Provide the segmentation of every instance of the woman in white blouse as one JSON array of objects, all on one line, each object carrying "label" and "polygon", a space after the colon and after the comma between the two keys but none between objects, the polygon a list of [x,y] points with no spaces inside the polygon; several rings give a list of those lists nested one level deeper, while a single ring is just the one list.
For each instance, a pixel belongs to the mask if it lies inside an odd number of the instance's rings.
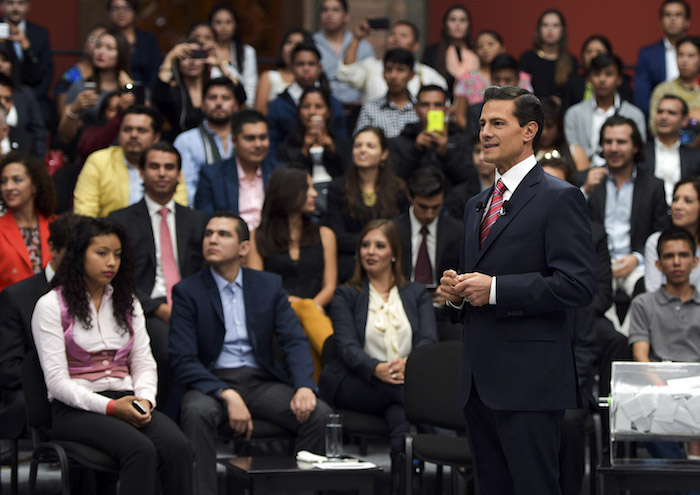
[{"label": "woman in white blouse", "polygon": [[38,301],[32,319],[32,330],[52,406],[53,430],[56,438],[83,443],[105,452],[120,462],[119,494],[155,494],[159,475],[162,493],[190,494],[192,485],[192,455],[186,439],[174,422],[154,408],[157,389],[156,365],[150,347],[142,307],[134,295],[133,272],[133,253],[124,231],[112,220],[85,218],[78,223],[53,282],[55,288]]},{"label": "woman in white blouse", "polygon": [[360,234],[354,275],[347,284],[336,289],[330,312],[338,347],[338,358],[323,368],[319,382],[321,397],[327,402],[341,408],[384,416],[390,433],[393,471],[398,468],[397,456],[402,450],[403,438],[410,428],[403,407],[403,389],[405,364],[412,348],[437,340],[436,323],[430,296],[424,285],[405,281],[401,268],[401,241],[397,225],[392,220],[381,219],[370,221]]}]

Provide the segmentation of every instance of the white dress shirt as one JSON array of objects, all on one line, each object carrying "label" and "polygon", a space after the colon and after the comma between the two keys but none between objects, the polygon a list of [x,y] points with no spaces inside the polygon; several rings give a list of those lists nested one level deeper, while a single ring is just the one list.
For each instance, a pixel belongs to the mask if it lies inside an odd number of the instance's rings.
[{"label": "white dress shirt", "polygon": [[663,40],[665,51],[665,59],[666,77],[666,81],[671,81],[677,79],[680,75],[678,66],[677,61],[677,50],[675,46],[664,36]]},{"label": "white dress shirt", "polygon": [[621,101],[618,93],[615,93],[614,104],[609,109],[604,110],[598,106],[595,96],[590,99],[590,102],[594,109],[592,117],[591,149],[598,150],[593,155],[591,159],[591,166],[601,166],[605,164],[605,159],[600,156],[599,151],[601,151],[600,140],[600,131],[605,121],[610,117],[614,115],[620,107]]},{"label": "white dress shirt", "polygon": [[667,204],[670,205],[672,202],[674,185],[681,179],[680,148],[680,138],[674,144],[668,147],[661,142],[658,137],[654,137],[655,151],[655,167],[654,172],[655,176],[663,181]]},{"label": "white dress shirt", "polygon": [[169,229],[175,262],[179,268],[175,220],[175,203],[173,198],[163,206],[153,200],[146,194],[144,197],[151,221],[155,248],[156,270],[154,285],[151,295],[152,299],[166,297],[167,291],[162,267],[161,254],[161,246],[160,229],[162,216],[158,213],[162,207],[167,207],[170,212],[167,216],[166,221]]},{"label": "white dress shirt", "polygon": [[[409,218],[411,229],[411,273],[410,280],[415,281],[415,267],[417,262],[418,254],[422,242],[423,236],[420,231],[423,225],[414,215],[413,205],[409,209]],[[432,270],[432,283],[435,284],[437,275],[436,270],[437,232],[437,225],[439,217],[436,217],[430,224],[426,225],[428,232],[426,239],[427,250]]]}]

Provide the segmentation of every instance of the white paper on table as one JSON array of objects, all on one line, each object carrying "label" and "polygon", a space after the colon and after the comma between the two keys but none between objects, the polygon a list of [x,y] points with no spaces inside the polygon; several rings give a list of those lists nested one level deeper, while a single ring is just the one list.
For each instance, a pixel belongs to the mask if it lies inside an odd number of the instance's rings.
[{"label": "white paper on table", "polygon": [[321,469],[328,470],[349,470],[370,469],[376,467],[376,465],[370,462],[357,460],[355,461],[325,462],[314,463],[314,466]]},{"label": "white paper on table", "polygon": [[679,405],[679,401],[674,399],[671,395],[667,395],[665,392],[658,395],[658,404],[654,414],[654,422],[659,421],[667,423],[673,423]]},{"label": "white paper on table", "polygon": [[651,430],[652,420],[648,417],[643,417],[633,421],[633,425],[638,431],[647,433]]}]

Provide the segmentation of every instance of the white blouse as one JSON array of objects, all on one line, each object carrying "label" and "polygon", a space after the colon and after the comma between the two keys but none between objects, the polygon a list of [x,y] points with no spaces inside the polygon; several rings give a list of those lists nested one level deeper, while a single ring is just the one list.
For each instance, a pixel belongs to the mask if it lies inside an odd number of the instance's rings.
[{"label": "white blouse", "polygon": [[[63,327],[61,320],[61,311],[56,288],[39,299],[32,316],[32,331],[47,386],[49,400],[56,399],[74,408],[105,414],[110,399],[97,393],[101,391],[122,391],[133,390],[136,396],[149,400],[154,408],[157,389],[157,367],[151,351],[149,338],[146,331],[144,314],[138,299],[134,298],[133,309],[133,324],[134,340],[127,361],[130,374],[123,378],[105,376],[94,381],[78,378],[71,378],[69,373]],[[92,323],[91,327],[87,327],[79,320],[74,320],[73,331],[73,339],[80,346],[90,353],[106,350],[118,350],[125,346],[130,338],[130,333],[119,327],[113,315],[112,293],[114,288],[107,284],[99,309],[96,311],[91,299],[89,303]]]},{"label": "white blouse", "polygon": [[369,305],[367,321],[365,329],[365,340],[364,351],[371,357],[383,362],[390,362],[398,357],[408,357],[412,348],[412,329],[401,300],[397,286],[392,287],[386,303],[381,294],[369,283]]}]

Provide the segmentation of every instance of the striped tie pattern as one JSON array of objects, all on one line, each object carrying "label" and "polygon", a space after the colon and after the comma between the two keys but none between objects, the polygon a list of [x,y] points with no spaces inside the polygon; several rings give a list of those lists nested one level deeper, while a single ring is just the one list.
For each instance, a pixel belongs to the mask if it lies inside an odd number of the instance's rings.
[{"label": "striped tie pattern", "polygon": [[503,201],[503,194],[506,188],[500,178],[496,184],[493,193],[491,204],[487,214],[482,221],[480,231],[480,249],[481,249],[489,232],[499,216]]}]

